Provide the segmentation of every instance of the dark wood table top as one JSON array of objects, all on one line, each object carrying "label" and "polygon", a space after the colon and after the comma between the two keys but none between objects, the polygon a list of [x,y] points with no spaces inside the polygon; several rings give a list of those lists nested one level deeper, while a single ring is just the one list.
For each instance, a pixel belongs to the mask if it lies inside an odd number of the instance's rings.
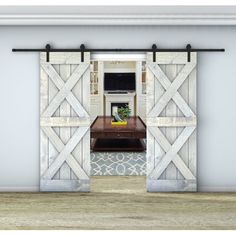
[{"label": "dark wood table top", "polygon": [[146,147],[142,139],[146,139],[146,127],[140,117],[130,117],[127,121],[127,125],[121,126],[122,125],[116,126],[112,125],[111,122],[113,118],[104,116],[98,116],[95,120],[91,126],[91,136],[94,140],[92,144],[92,150],[95,151],[144,151]]},{"label": "dark wood table top", "polygon": [[141,119],[140,117],[131,117],[126,121],[128,122],[127,125],[121,126],[123,125],[116,126],[112,125],[111,122],[113,118],[112,117],[104,116],[98,116],[92,124],[91,127],[91,132],[117,132],[115,131],[122,132],[146,132],[146,127],[144,123]]}]

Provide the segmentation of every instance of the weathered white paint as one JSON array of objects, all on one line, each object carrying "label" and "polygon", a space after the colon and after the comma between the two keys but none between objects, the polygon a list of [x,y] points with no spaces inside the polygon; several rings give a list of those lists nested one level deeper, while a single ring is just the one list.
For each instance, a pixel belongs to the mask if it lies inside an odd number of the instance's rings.
[{"label": "weathered white paint", "polygon": [[75,117],[44,117],[40,119],[40,125],[43,126],[49,126],[62,127],[83,126],[89,126],[90,123],[87,118]]},{"label": "weathered white paint", "polygon": [[[90,119],[89,115],[90,111],[90,89],[89,85],[90,77],[90,64],[89,53],[85,53],[85,62],[81,62],[81,53],[50,53],[50,62],[46,62],[45,53],[41,53],[40,61],[41,69],[41,115],[40,119],[41,135],[41,150],[40,157],[41,166],[40,191],[89,191],[90,169],[90,132],[89,134]],[[76,93],[73,91],[76,87]]]},{"label": "weathered white paint", "polygon": [[[147,168],[147,191],[197,191],[196,172],[196,117],[196,53],[191,53],[191,62],[187,62],[187,57],[186,53],[157,53],[156,62],[152,62],[152,54],[148,54],[147,69]],[[191,87],[184,85],[191,78]],[[179,65],[183,65],[181,69],[179,71]],[[185,86],[183,91],[179,88]],[[186,98],[185,94],[189,95]],[[185,149],[186,145],[189,148]]]},{"label": "weathered white paint", "polygon": [[196,190],[196,181],[194,180],[163,180],[159,179],[161,180],[149,180],[148,179],[147,184],[149,187],[148,191],[151,192],[156,192],[158,188],[158,192],[167,192],[165,191],[172,192],[178,191],[183,192],[188,191],[195,192]]},{"label": "weathered white paint", "polygon": [[147,120],[147,124],[150,126],[166,127],[187,126],[192,126],[196,125],[196,117],[194,116],[192,117],[149,117]]}]

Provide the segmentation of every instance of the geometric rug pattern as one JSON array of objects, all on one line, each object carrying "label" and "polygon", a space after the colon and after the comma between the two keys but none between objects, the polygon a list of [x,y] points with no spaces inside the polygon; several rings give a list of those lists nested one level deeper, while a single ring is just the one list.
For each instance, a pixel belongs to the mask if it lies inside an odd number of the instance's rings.
[{"label": "geometric rug pattern", "polygon": [[146,152],[91,152],[91,175],[97,176],[104,175],[120,175],[124,176],[135,175],[146,175]]}]

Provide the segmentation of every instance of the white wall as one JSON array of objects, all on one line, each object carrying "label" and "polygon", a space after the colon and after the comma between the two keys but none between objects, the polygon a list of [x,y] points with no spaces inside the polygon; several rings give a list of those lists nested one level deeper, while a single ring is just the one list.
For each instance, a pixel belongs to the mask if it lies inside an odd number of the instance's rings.
[{"label": "white wall", "polygon": [[37,48],[42,47],[47,43],[51,43],[56,47],[78,47],[82,42],[89,47],[104,48],[126,48],[148,48],[154,43],[161,47],[184,47],[187,43],[191,43],[193,47],[204,48],[226,48],[226,53],[200,53],[198,59],[198,182],[199,190],[236,190],[236,150],[235,146],[236,136],[236,72],[236,27],[152,27],[145,26],[121,27],[117,26],[105,27],[100,26],[96,27],[89,26],[85,27],[0,27],[0,105],[1,111],[0,122],[1,126],[0,133],[0,190],[37,190],[39,183],[39,55],[35,53],[12,53],[11,48]]}]

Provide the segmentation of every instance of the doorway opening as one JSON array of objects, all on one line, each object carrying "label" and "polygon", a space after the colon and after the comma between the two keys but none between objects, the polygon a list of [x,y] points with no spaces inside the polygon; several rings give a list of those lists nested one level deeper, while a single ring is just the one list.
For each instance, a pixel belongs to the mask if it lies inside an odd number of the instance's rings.
[{"label": "doorway opening", "polygon": [[[146,176],[146,54],[91,54],[90,96],[91,126],[90,136],[91,138],[91,176]],[[117,110],[122,107],[129,107],[130,111],[130,118],[127,119],[127,125],[121,126],[112,125],[111,122]]]}]

